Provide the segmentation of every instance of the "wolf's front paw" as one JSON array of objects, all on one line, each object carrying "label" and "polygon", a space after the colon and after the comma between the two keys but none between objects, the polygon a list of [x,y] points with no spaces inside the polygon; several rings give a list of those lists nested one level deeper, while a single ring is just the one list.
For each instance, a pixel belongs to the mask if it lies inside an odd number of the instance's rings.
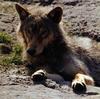
[{"label": "wolf's front paw", "polygon": [[72,82],[72,87],[74,92],[77,93],[85,93],[87,89],[86,86],[87,85],[83,82],[75,80],[75,81]]},{"label": "wolf's front paw", "polygon": [[31,79],[36,82],[40,82],[45,80],[47,77],[46,76],[46,72],[43,70],[40,70],[36,71],[36,72],[32,74]]}]

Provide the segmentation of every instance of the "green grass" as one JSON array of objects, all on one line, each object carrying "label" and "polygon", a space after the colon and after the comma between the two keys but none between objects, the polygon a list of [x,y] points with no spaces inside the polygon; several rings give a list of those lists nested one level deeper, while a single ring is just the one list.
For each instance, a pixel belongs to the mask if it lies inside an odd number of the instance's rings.
[{"label": "green grass", "polygon": [[6,33],[2,32],[0,32],[0,43],[11,43],[12,39],[12,37]]},{"label": "green grass", "polygon": [[11,36],[6,33],[0,33],[0,43],[9,44],[11,44],[12,48],[12,50],[10,54],[0,54],[0,65],[5,66],[10,66],[14,64],[17,65],[22,64],[21,57],[22,48],[21,47],[18,43],[19,42],[15,41],[15,39]]},{"label": "green grass", "polygon": [[1,62],[0,63],[2,65],[12,65],[13,64],[18,65],[22,63],[21,58],[21,53],[22,51],[20,45],[17,44],[13,46],[13,49],[11,53],[6,55],[3,56],[5,57],[3,57]]},{"label": "green grass", "polygon": [[22,49],[20,45],[19,44],[15,44],[13,47],[12,55],[11,62],[12,63],[17,64],[21,64],[22,63],[21,59],[21,55]]}]

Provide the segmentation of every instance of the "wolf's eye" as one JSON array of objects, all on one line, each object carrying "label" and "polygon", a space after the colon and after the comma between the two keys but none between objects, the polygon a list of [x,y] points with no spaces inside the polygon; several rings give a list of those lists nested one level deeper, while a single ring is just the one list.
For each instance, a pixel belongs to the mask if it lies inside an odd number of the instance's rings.
[{"label": "wolf's eye", "polygon": [[46,38],[48,35],[48,31],[44,30],[43,32],[42,30],[39,36],[42,38]]},{"label": "wolf's eye", "polygon": [[37,28],[37,26],[34,22],[34,24],[31,24],[30,28],[31,26],[31,32],[36,32]]}]

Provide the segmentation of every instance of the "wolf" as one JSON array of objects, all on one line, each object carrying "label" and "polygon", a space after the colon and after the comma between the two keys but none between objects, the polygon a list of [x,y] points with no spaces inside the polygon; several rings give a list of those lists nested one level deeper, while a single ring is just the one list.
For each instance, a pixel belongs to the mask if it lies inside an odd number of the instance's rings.
[{"label": "wolf", "polygon": [[19,15],[20,21],[17,32],[18,39],[23,47],[23,54],[22,54],[24,61],[25,59],[28,63],[28,67],[30,71],[29,75],[31,75],[31,79],[32,77],[33,81],[42,80],[49,78],[49,74],[56,74],[60,76],[65,80],[67,80],[71,81],[71,86],[74,92],[86,92],[87,88],[87,85],[94,85],[94,81],[92,76],[90,75],[90,71],[85,63],[78,57],[76,55],[71,48],[67,43],[64,34],[63,36],[64,32],[60,24],[62,20],[63,11],[61,7],[56,7],[50,10],[51,11],[45,11],[47,10],[42,11],[41,9],[36,8],[32,10],[32,11],[25,8],[18,4],[15,5],[17,11]]}]

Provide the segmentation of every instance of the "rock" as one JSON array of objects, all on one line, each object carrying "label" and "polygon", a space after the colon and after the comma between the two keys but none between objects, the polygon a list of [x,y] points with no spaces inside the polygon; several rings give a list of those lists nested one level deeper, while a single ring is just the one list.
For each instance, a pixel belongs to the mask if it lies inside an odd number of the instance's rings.
[{"label": "rock", "polygon": [[0,13],[0,32],[3,32],[10,33],[14,32],[14,28],[13,24],[12,24],[14,20],[14,16],[13,16],[9,14]]},{"label": "rock", "polygon": [[6,44],[2,44],[1,42],[0,47],[0,53],[5,54],[9,54],[12,50],[11,46]]},{"label": "rock", "polygon": [[72,90],[68,85],[68,83],[62,82],[61,84],[57,84],[57,83],[53,81],[47,80],[48,83],[52,83],[53,86],[56,86],[54,87],[49,87],[51,88],[46,87],[43,85],[39,83],[40,84],[36,84],[32,83],[32,82],[29,76],[15,75],[8,75],[8,76],[4,74],[0,74],[0,91],[1,89],[0,98],[3,99],[30,99],[28,98],[33,99],[66,99],[67,96],[70,99],[98,99],[100,98],[100,88],[99,88],[92,86],[87,86],[87,92],[83,94],[75,94]]},{"label": "rock", "polygon": [[0,98],[3,99],[66,99],[68,97],[70,99],[77,99],[75,98],[80,99],[99,99],[100,97],[100,93],[97,92],[100,92],[100,89],[91,87],[89,87],[89,91],[85,94],[81,95],[77,95],[72,92],[71,90],[65,89],[68,91],[65,93],[58,90],[51,89],[43,86],[44,85],[33,85],[29,86],[25,85],[15,85],[9,86],[5,85],[7,86],[0,86],[0,90],[2,90],[0,94]]},{"label": "rock", "polygon": [[54,0],[40,0],[40,4],[43,5],[47,5],[51,4]]},{"label": "rock", "polygon": [[81,2],[81,0],[62,0],[64,5],[74,6]]},{"label": "rock", "polygon": [[98,11],[100,8],[100,6],[97,4],[100,4],[100,2],[97,1],[99,0],[94,0],[96,1],[92,0],[84,1],[82,0],[81,3],[83,5],[77,5],[73,7],[71,6],[67,6],[67,5],[62,8],[64,8],[64,12],[63,16],[65,21],[70,23],[69,28],[69,33],[70,33],[80,36],[85,36],[93,39],[94,40],[98,41],[99,43],[100,39],[99,41],[100,32],[100,28],[99,24],[100,20],[99,16],[100,18],[100,13]]},{"label": "rock", "polygon": [[31,4],[33,0],[20,0],[18,1],[22,4]]}]

